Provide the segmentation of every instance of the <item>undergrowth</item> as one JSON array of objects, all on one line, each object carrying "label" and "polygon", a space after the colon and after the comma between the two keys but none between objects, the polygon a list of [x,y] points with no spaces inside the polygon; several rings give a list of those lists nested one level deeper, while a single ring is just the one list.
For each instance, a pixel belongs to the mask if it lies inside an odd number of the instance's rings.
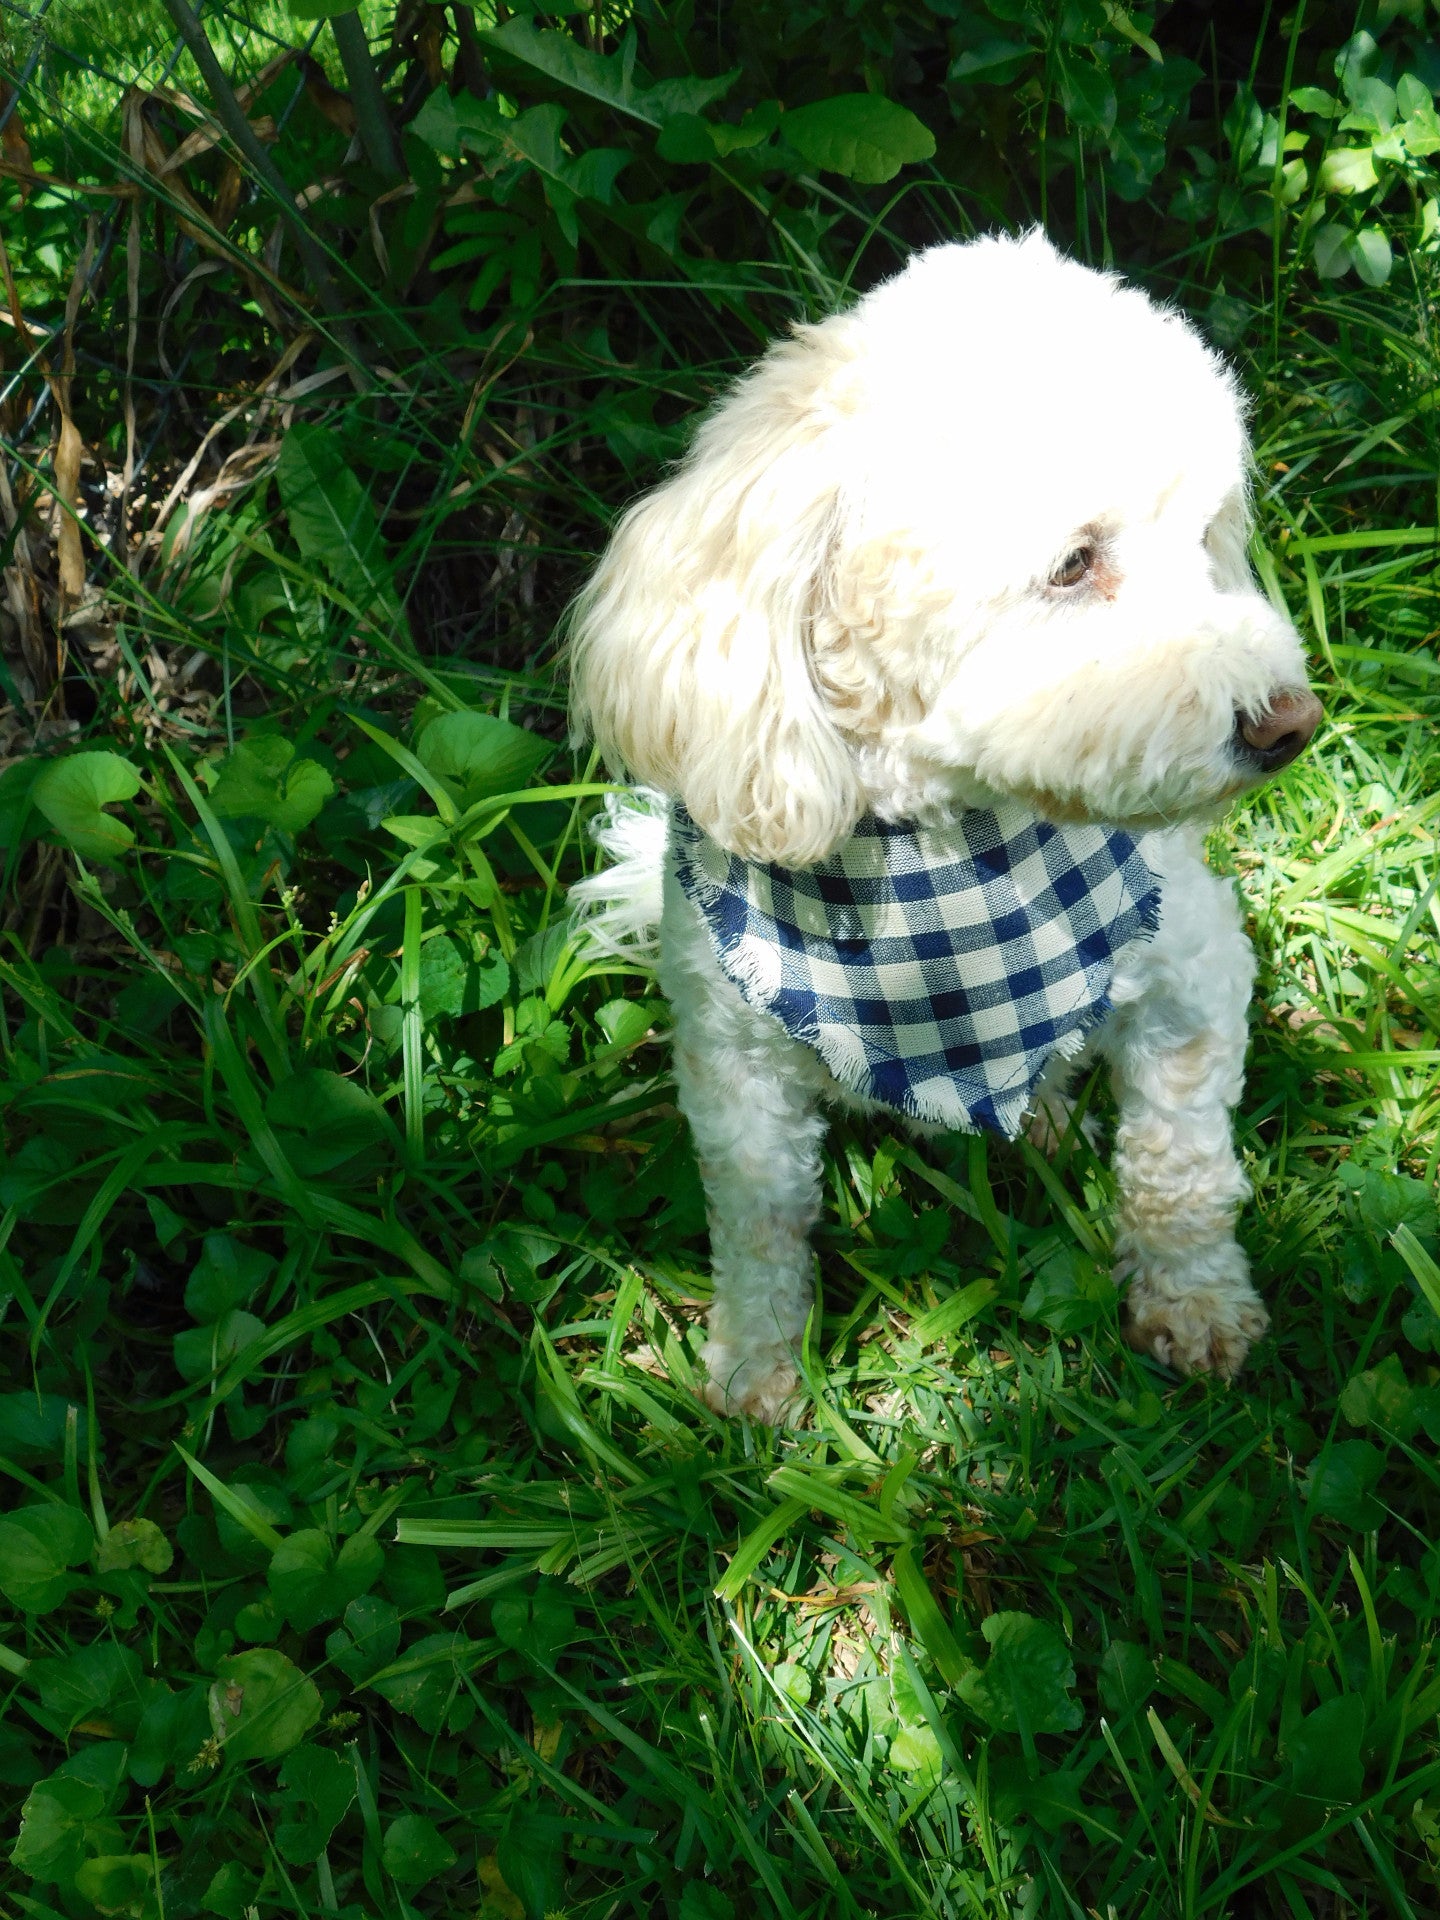
[{"label": "undergrowth", "polygon": [[[1440,51],[1419,8],[1313,9],[1240,33],[1197,8],[857,5],[836,10],[608,8],[544,19],[423,6],[334,28],[279,11],[206,17],[226,92],[291,197],[286,211],[186,45],[94,10],[7,18],[0,221],[5,253],[3,599],[0,1287],[9,1377],[0,1399],[6,1910],[64,1916],[777,1916],[1417,1916],[1440,1910],[1440,1220],[1440,785],[1434,296]],[[1328,719],[1310,754],[1215,834],[1211,858],[1241,886],[1263,965],[1240,1139],[1257,1195],[1242,1228],[1275,1324],[1237,1388],[1177,1380],[1124,1346],[1108,1263],[1110,1175],[1079,1135],[1054,1160],[982,1139],[915,1142],[877,1122],[833,1128],[803,1422],[775,1431],[713,1417],[693,1394],[707,1275],[702,1196],[667,1074],[668,1015],[644,971],[587,952],[565,916],[605,780],[566,747],[552,628],[613,512],[679,448],[693,411],[788,318],[830,310],[920,242],[1030,218],[1187,306],[1238,359],[1255,399],[1260,577],[1306,632]]]}]

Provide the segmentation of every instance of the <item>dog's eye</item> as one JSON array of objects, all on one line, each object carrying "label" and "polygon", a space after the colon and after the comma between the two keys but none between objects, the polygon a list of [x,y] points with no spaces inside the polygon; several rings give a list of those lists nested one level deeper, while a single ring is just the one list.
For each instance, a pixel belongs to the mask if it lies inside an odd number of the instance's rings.
[{"label": "dog's eye", "polygon": [[1048,584],[1054,589],[1072,589],[1082,584],[1089,576],[1096,558],[1095,548],[1089,545],[1083,545],[1071,551],[1051,576]]}]

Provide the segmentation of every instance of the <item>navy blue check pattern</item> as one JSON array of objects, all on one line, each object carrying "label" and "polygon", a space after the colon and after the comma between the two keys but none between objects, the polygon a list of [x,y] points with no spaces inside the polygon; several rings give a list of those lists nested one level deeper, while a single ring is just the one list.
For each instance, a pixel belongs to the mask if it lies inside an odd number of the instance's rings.
[{"label": "navy blue check pattern", "polygon": [[841,1086],[917,1119],[967,1131],[988,1129],[1011,1139],[1018,1133],[1044,1068],[1054,1055],[1076,1052],[1090,1028],[1107,1012],[1115,957],[1122,947],[1152,935],[1159,921],[1160,888],[1129,834],[1098,826],[1052,827],[1016,805],[968,812],[941,831],[865,818],[835,855],[802,871],[745,861],[717,846],[677,804],[671,820],[671,854],[681,886],[700,910],[721,966],[749,1002],[817,1052]]}]

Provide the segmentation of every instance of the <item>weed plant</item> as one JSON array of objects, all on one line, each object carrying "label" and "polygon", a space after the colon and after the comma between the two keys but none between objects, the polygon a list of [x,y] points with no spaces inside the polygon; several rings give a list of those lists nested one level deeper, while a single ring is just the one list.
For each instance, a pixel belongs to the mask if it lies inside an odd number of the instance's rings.
[{"label": "weed plant", "polygon": [[[206,10],[219,85],[186,42],[80,5],[5,21],[3,602],[0,1289],[8,1377],[0,1396],[5,1911],[34,1916],[766,1920],[1423,1916],[1440,1910],[1440,1233],[1434,1186],[1440,1147],[1440,572],[1433,325],[1440,49],[1419,6],[1235,22],[1196,8],[784,4],[739,10],[609,7],[546,18],[424,7],[339,24]],[[1075,250],[1181,300],[1238,359],[1255,399],[1260,576],[1308,635],[1328,720],[1310,753],[1213,836],[1212,858],[1241,888],[1263,965],[1240,1138],[1257,1195],[1242,1227],[1276,1326],[1238,1387],[1179,1381],[1124,1346],[1108,1263],[1110,1176],[1077,1132],[1053,1161],[981,1138],[917,1143],[878,1121],[834,1126],[803,1422],[779,1431],[716,1419],[695,1398],[697,1327],[709,1290],[699,1181],[667,1078],[667,1015],[646,972],[587,952],[565,916],[604,776],[565,746],[552,627],[616,505],[660,472],[697,407],[789,317],[829,311],[918,242],[1041,217]]]}]

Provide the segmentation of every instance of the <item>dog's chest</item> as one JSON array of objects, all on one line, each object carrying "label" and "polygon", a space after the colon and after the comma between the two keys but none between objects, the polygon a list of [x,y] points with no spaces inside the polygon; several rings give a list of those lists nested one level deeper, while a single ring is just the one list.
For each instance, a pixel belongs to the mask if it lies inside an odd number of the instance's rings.
[{"label": "dog's chest", "polygon": [[1124,947],[1153,934],[1159,918],[1160,886],[1129,834],[1097,826],[1055,828],[1017,806],[965,812],[953,827],[935,831],[866,818],[840,850],[813,868],[794,870],[740,860],[711,842],[679,807],[671,820],[670,855],[680,886],[699,911],[719,964],[748,1001],[817,1053],[841,1087],[919,1120],[968,1131],[984,1128],[1012,1137],[1018,1132],[1041,1075],[1054,1056],[1074,1053],[1108,1009],[1115,959]]}]

